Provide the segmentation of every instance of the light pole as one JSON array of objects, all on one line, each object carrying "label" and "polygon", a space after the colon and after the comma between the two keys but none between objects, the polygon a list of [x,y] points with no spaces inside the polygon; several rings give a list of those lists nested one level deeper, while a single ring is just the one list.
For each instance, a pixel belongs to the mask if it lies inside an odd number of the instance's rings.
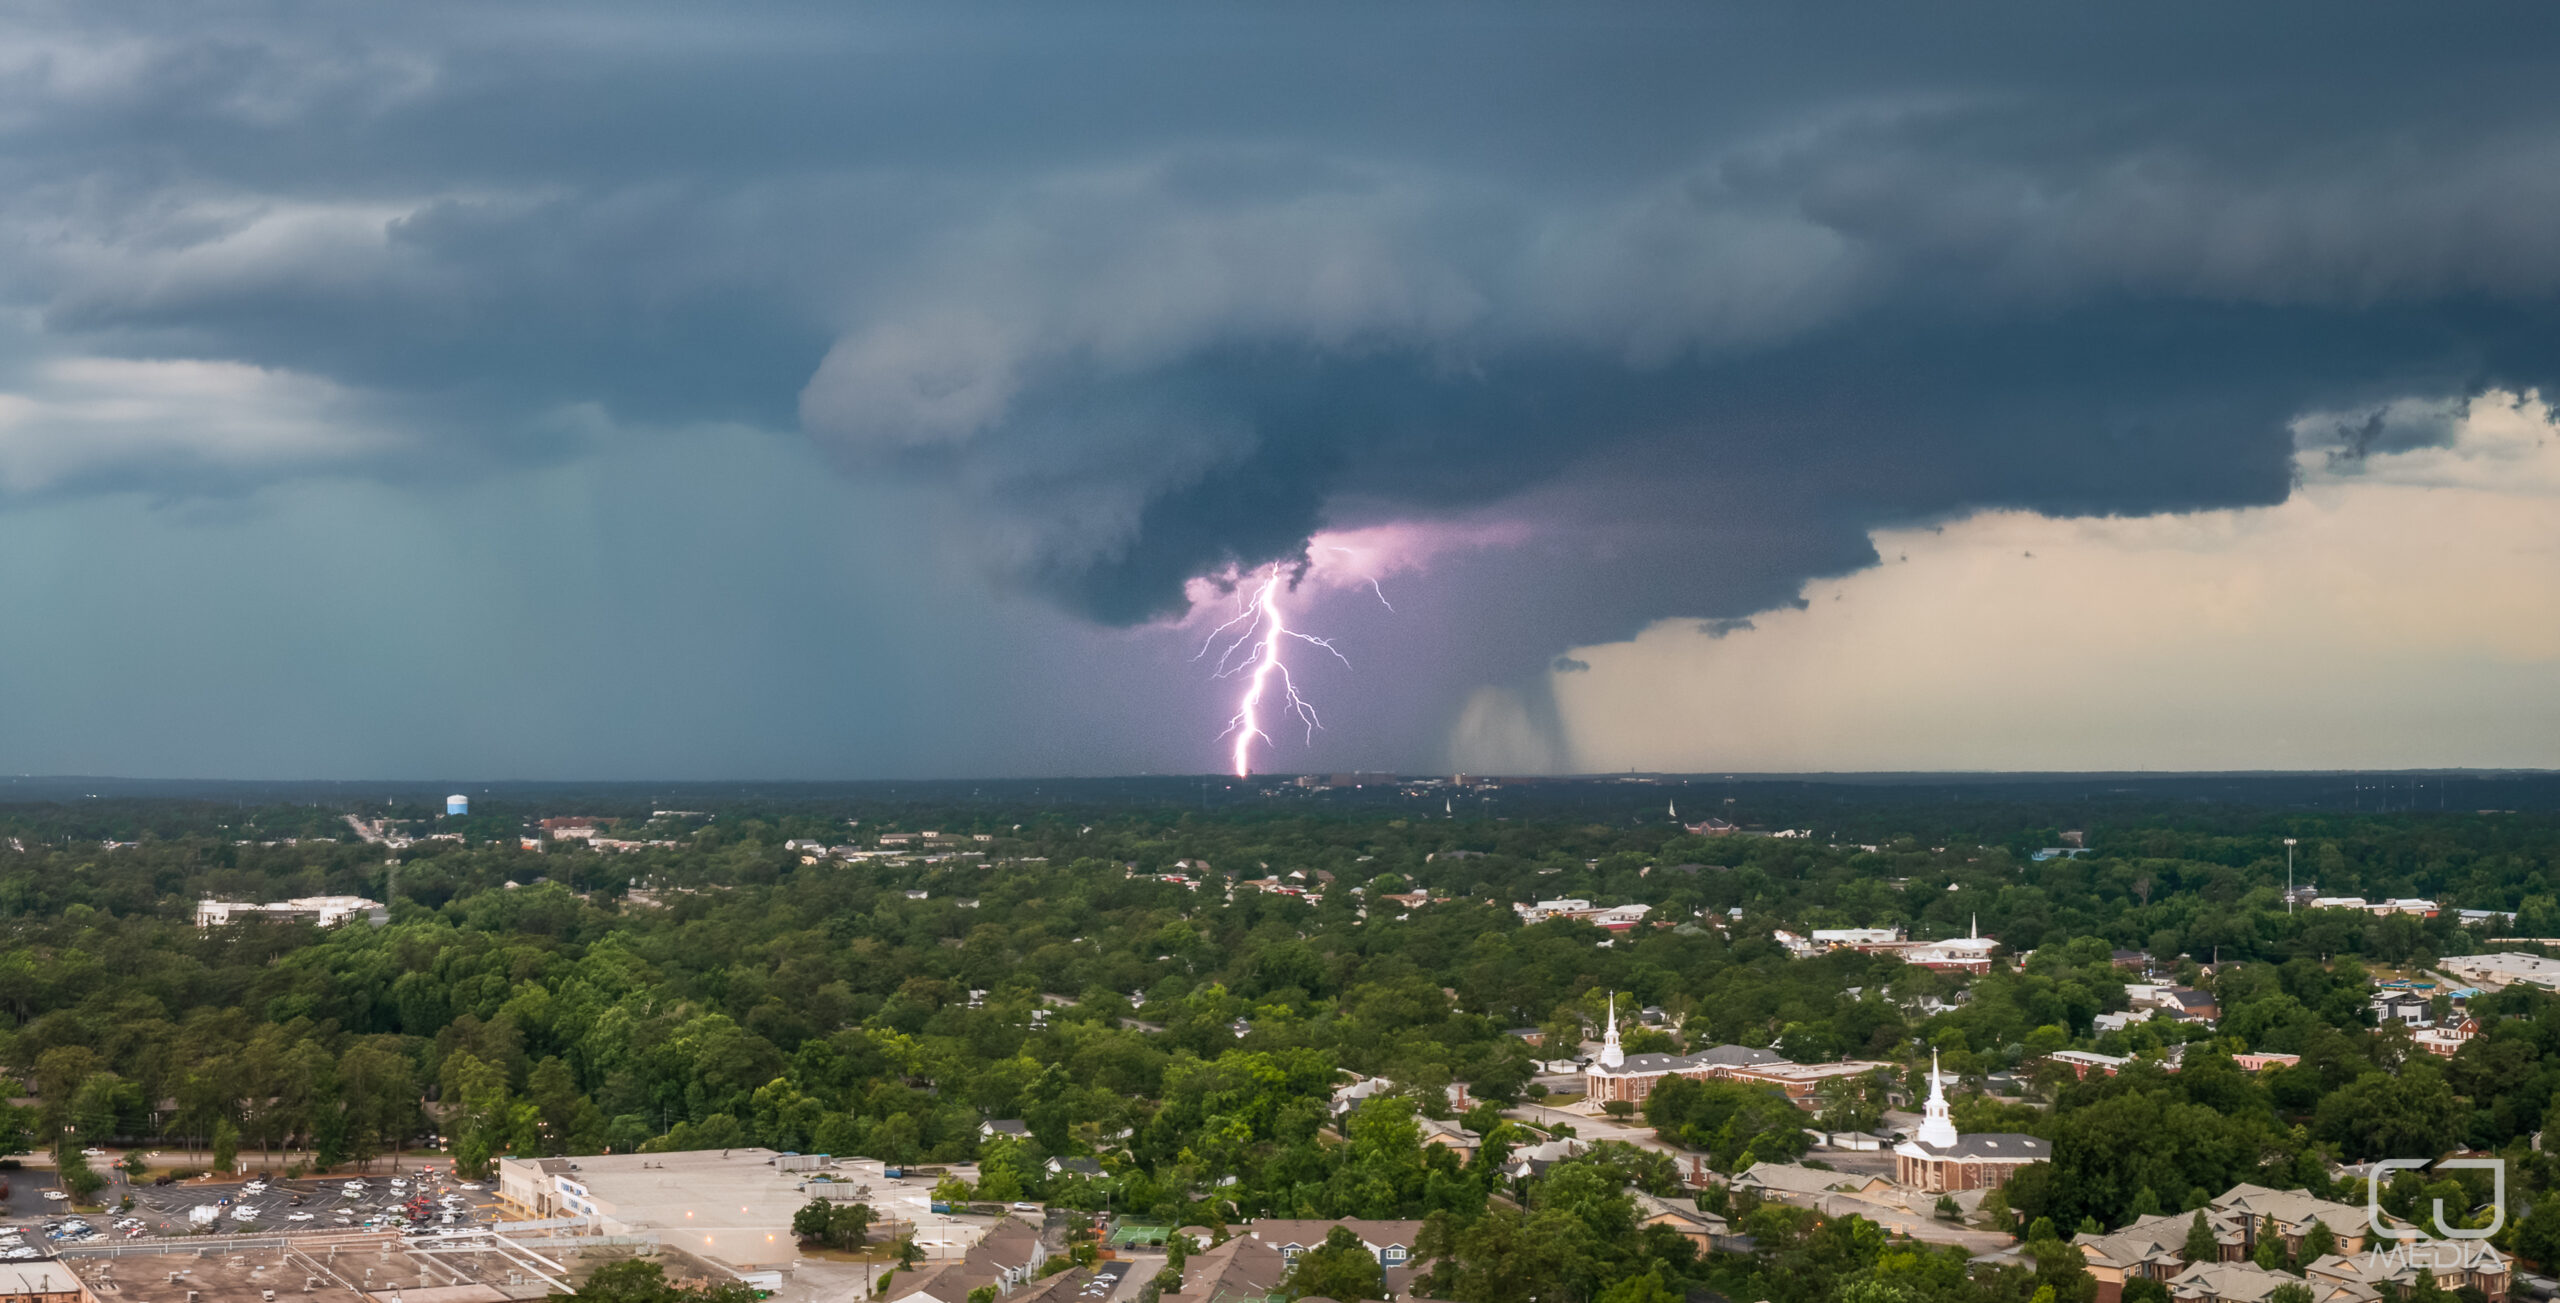
[{"label": "light pole", "polygon": [[2296,838],[2289,837],[2282,839],[2287,849],[2287,911],[2290,916],[2294,910],[2294,891],[2293,872],[2294,848],[2297,842]]}]

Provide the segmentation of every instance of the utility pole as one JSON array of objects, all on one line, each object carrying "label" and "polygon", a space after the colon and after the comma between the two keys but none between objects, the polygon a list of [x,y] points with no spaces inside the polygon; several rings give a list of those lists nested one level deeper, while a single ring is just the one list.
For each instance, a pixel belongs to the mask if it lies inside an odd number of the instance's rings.
[{"label": "utility pole", "polygon": [[2288,916],[2294,912],[2294,882],[2293,878],[2294,862],[2294,848],[2298,839],[2291,837],[2283,838],[2283,843],[2287,849],[2287,884],[2286,899]]}]

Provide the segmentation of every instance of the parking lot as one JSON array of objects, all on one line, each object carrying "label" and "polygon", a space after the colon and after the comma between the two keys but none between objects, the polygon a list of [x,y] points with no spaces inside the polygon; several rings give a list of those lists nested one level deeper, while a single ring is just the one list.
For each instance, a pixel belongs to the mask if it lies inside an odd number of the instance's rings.
[{"label": "parking lot", "polygon": [[1128,1261],[1115,1260],[1101,1263],[1096,1266],[1094,1276],[1080,1287],[1077,1296],[1077,1303],[1106,1303],[1120,1293],[1131,1274],[1131,1265]]},{"label": "parking lot", "polygon": [[190,1183],[133,1188],[147,1234],[181,1234],[199,1231],[272,1233],[297,1229],[338,1229],[396,1224],[413,1218],[424,1201],[424,1216],[414,1218],[416,1225],[462,1227],[487,1223],[495,1211],[489,1190],[451,1181],[449,1172],[408,1172],[266,1182]]},{"label": "parking lot", "polygon": [[8,1196],[0,1200],[0,1221],[13,1222],[43,1218],[60,1212],[60,1204],[43,1198],[43,1192],[57,1188],[56,1175],[51,1169],[21,1167],[0,1172],[0,1179],[5,1179],[9,1188]]}]

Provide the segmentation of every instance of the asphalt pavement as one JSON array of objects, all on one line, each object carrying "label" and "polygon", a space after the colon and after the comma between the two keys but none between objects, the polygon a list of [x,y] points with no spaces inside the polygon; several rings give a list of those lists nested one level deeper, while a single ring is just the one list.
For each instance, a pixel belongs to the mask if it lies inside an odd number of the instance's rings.
[{"label": "asphalt pavement", "polygon": [[[162,1186],[145,1185],[133,1188],[147,1234],[182,1234],[201,1229],[191,1218],[192,1210],[209,1205],[220,1210],[215,1230],[266,1233],[296,1229],[331,1229],[359,1225],[372,1216],[392,1214],[423,1193],[432,1202],[452,1193],[463,1201],[453,1207],[456,1228],[494,1221],[494,1199],[484,1183],[476,1192],[451,1181],[449,1176],[410,1172],[398,1178],[404,1184],[396,1190],[390,1175],[338,1176],[270,1181],[258,1194],[249,1192],[249,1182],[188,1182]],[[244,1206],[255,1210],[255,1216],[243,1221],[233,1211]],[[350,1190],[349,1181],[360,1182],[360,1188]],[[439,1216],[429,1224],[443,1226]]]},{"label": "asphalt pavement", "polygon": [[1093,1278],[1081,1285],[1076,1296],[1076,1303],[1106,1303],[1121,1294],[1124,1286],[1132,1282],[1132,1263],[1122,1260],[1101,1262],[1096,1266]]},{"label": "asphalt pavement", "polygon": [[0,1171],[0,1179],[5,1179],[10,1189],[6,1199],[0,1199],[0,1222],[14,1223],[31,1219],[39,1219],[59,1212],[61,1204],[42,1198],[42,1191],[58,1188],[55,1172],[49,1168],[22,1168]]}]

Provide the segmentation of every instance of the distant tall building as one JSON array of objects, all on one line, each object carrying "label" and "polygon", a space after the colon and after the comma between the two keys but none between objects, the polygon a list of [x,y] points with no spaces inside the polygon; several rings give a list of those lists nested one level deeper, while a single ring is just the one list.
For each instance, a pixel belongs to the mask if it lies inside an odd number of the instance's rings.
[{"label": "distant tall building", "polygon": [[449,816],[463,816],[469,814],[469,802],[466,795],[456,794],[447,797],[445,805],[445,813]]}]

